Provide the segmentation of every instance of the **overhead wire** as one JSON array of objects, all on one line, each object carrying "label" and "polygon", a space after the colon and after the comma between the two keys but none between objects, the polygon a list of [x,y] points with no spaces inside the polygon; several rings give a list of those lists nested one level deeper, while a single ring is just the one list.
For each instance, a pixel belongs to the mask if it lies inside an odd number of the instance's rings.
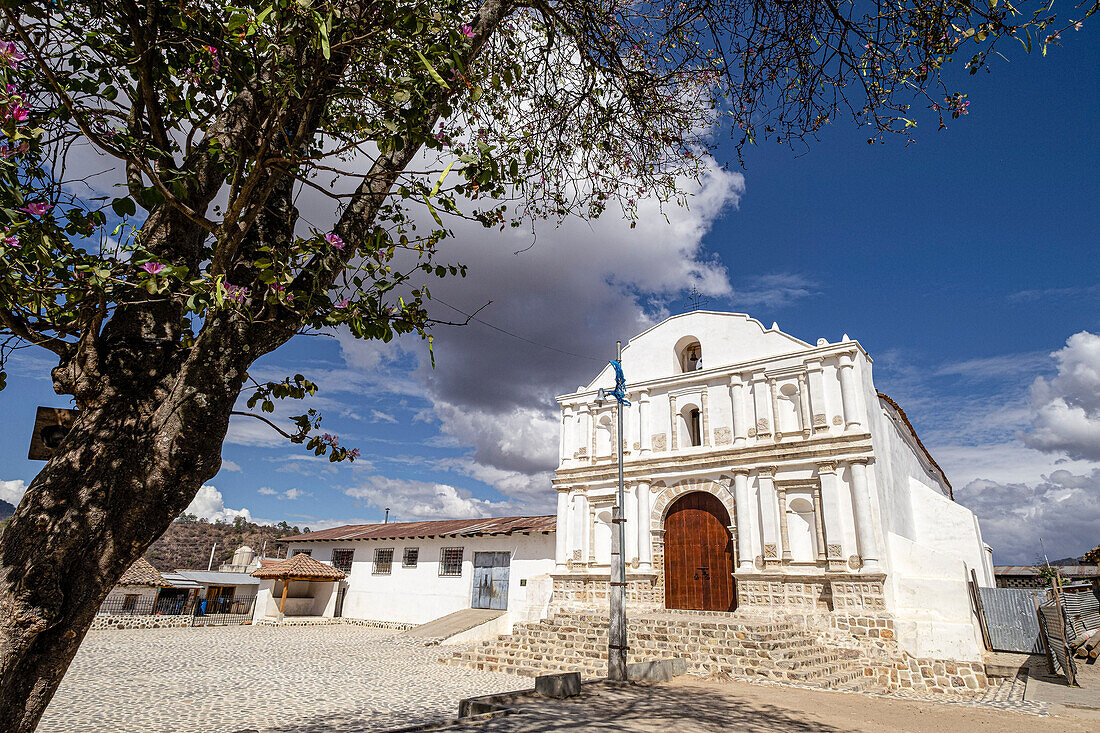
[{"label": "overhead wire", "polygon": [[468,318],[496,331],[526,343],[566,355],[589,360],[606,364],[607,360],[576,353],[568,351],[533,340],[499,327],[484,320],[478,317],[474,314],[468,313],[433,296],[432,301],[437,302],[455,311]]}]

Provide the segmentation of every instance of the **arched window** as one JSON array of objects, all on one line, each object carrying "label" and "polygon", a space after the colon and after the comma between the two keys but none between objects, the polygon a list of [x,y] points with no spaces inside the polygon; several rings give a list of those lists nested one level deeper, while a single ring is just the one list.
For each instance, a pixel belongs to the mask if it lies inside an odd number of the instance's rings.
[{"label": "arched window", "polygon": [[686,373],[695,371],[702,368],[702,351],[700,343],[695,339],[681,348],[679,352],[679,361],[681,372]]},{"label": "arched window", "polygon": [[702,435],[701,416],[699,408],[694,405],[687,405],[680,411],[682,437],[679,444],[684,447],[691,446],[698,446],[702,445]]}]

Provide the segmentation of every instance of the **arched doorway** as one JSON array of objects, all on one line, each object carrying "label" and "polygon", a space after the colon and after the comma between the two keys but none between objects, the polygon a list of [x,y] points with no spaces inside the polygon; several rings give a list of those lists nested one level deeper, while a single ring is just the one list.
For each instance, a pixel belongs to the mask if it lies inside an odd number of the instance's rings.
[{"label": "arched doorway", "polygon": [[719,499],[706,492],[693,492],[684,495],[672,504],[665,518],[664,576],[666,608],[717,611],[731,611],[736,607],[733,578],[732,543],[728,528],[729,515]]}]

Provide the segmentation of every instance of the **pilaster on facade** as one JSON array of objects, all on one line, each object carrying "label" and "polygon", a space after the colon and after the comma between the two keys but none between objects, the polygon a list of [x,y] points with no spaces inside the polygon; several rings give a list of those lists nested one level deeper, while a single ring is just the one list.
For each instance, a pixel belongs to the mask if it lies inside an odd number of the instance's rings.
[{"label": "pilaster on facade", "polygon": [[744,447],[747,441],[747,435],[748,427],[745,407],[744,380],[740,374],[732,374],[729,378],[730,382],[729,389],[730,393],[731,413],[733,433],[733,447],[738,448]]},{"label": "pilaster on facade", "polygon": [[678,419],[679,415],[677,409],[677,398],[676,394],[669,394],[669,403],[670,425],[669,436],[670,434],[669,450],[678,450],[680,446],[678,436],[679,421]]},{"label": "pilaster on facade", "polygon": [[842,353],[838,356],[843,413],[844,411],[845,432],[858,432],[862,430],[862,423],[861,419],[859,387],[855,371],[855,357],[856,351],[854,350]]},{"label": "pilaster on facade", "polygon": [[787,515],[786,489],[781,487],[776,487],[775,490],[777,500],[780,537],[780,542],[782,549],[781,560],[784,565],[789,565],[793,559],[790,549],[789,529]]},{"label": "pilaster on facade", "polygon": [[763,546],[761,566],[765,568],[774,568],[780,564],[782,547],[780,533],[778,510],[778,502],[774,484],[775,468],[770,466],[762,466],[757,469],[757,478],[760,508],[761,509]]},{"label": "pilaster on facade", "polygon": [[649,391],[644,389],[639,392],[637,399],[638,409],[638,419],[639,451],[641,456],[645,457],[649,455],[652,449],[652,435],[650,419],[651,411]]},{"label": "pilaster on facade", "polygon": [[880,566],[880,554],[876,540],[870,493],[867,477],[867,466],[869,459],[865,457],[846,460],[851,476],[851,491],[858,538],[860,566],[870,572],[876,572]]},{"label": "pilaster on facade", "polygon": [[710,436],[710,426],[708,403],[708,387],[704,383],[700,396],[701,443],[705,447],[709,447],[711,443]]},{"label": "pilaster on facade", "polygon": [[807,375],[804,373],[797,374],[799,402],[799,410],[801,426],[801,430],[804,438],[810,437],[812,428],[809,397],[807,386]]},{"label": "pilaster on facade", "polygon": [[783,437],[782,427],[779,420],[778,391],[776,384],[776,378],[770,377],[766,380],[768,394],[770,398],[771,413],[773,422],[772,427],[773,437],[776,442],[780,441]]},{"label": "pilaster on facade", "polygon": [[812,429],[813,433],[825,432],[829,430],[828,408],[825,395],[823,364],[824,357],[816,357],[805,360],[809,385],[809,393]]}]

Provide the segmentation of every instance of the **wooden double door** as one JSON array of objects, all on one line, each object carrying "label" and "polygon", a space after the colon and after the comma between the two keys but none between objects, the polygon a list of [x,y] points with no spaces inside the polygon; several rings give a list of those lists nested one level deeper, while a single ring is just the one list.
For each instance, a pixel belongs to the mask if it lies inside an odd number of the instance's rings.
[{"label": "wooden double door", "polygon": [[695,492],[684,495],[671,506],[665,520],[664,575],[666,608],[715,611],[732,611],[736,606],[733,572],[733,556],[728,513],[720,501],[709,493]]}]

